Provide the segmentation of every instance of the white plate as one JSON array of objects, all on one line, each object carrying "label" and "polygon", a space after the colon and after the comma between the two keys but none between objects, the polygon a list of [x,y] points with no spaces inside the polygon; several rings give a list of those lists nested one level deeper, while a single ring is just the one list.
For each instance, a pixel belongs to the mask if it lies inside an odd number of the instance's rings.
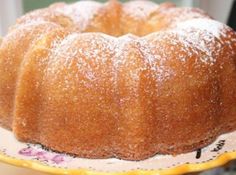
[{"label": "white plate", "polygon": [[68,173],[73,172],[77,174],[88,172],[99,173],[116,173],[120,174],[131,173],[136,173],[141,171],[148,174],[156,173],[165,174],[181,172],[182,173],[201,170],[218,166],[223,164],[230,160],[236,158],[236,131],[231,133],[225,134],[221,136],[212,144],[198,151],[185,154],[181,154],[177,156],[165,155],[158,155],[142,161],[131,161],[119,160],[114,158],[106,159],[92,159],[78,158],[63,154],[53,152],[45,149],[38,145],[18,142],[10,131],[0,128],[0,160],[19,166],[23,166],[46,172],[52,172],[58,174]]}]

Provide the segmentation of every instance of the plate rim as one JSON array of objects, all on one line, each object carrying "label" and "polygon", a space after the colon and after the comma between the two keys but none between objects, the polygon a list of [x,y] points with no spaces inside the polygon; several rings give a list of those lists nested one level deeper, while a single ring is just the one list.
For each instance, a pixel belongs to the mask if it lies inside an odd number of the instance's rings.
[{"label": "plate rim", "polygon": [[82,169],[68,169],[55,167],[51,167],[37,161],[29,160],[18,159],[4,154],[5,153],[0,153],[0,161],[4,163],[5,163],[19,167],[26,168],[42,172],[53,174],[57,174],[62,175],[66,174],[81,175],[141,175],[139,174],[146,175],[164,175],[177,174],[181,174],[201,171],[218,167],[223,165],[232,160],[236,159],[236,151],[232,151],[234,152],[230,152],[224,153],[220,155],[213,160],[208,161],[203,163],[194,163],[184,164],[174,167],[168,169],[158,170],[133,170],[125,172],[100,172],[92,170],[86,169],[80,168]]}]

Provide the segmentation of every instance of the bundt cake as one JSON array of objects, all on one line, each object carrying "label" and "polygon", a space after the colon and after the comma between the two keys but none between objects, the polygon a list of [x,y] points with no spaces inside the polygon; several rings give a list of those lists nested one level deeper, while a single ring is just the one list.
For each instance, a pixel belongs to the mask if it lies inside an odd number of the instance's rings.
[{"label": "bundt cake", "polygon": [[219,135],[236,129],[236,33],[229,27],[212,19],[204,12],[195,8],[179,8],[170,3],[166,3],[158,5],[148,1],[132,1],[124,3],[112,0],[104,4],[92,1],[82,1],[72,4],[58,3],[46,8],[31,12],[18,19],[15,25],[10,28],[8,33],[2,40],[0,47],[0,122],[2,126],[13,131],[17,138],[24,142],[39,143],[56,151],[74,154],[80,157],[95,158],[105,158],[114,157],[130,160],[139,160],[149,158],[157,153],[168,154],[177,154],[192,151],[203,147],[214,141]]}]

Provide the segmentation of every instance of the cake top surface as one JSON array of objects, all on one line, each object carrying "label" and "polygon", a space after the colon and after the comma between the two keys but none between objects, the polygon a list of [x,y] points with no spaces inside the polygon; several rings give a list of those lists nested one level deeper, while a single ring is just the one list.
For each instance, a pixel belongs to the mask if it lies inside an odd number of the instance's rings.
[{"label": "cake top surface", "polygon": [[138,36],[144,36],[155,32],[180,29],[187,30],[191,29],[198,30],[203,30],[213,35],[218,38],[226,32],[224,31],[230,29],[225,25],[212,19],[204,12],[195,8],[176,7],[174,4],[170,3],[157,4],[151,1],[139,0],[130,1],[125,3],[121,3],[115,0],[111,0],[105,3],[101,3],[93,1],[81,1],[71,4],[59,3],[52,5],[48,8],[37,10],[29,13],[18,19],[17,24],[11,28],[17,28],[24,24],[35,23],[36,26],[39,21],[51,22],[59,25],[70,31],[82,33],[87,32],[99,32],[114,36],[119,36],[131,33]]},{"label": "cake top surface", "polygon": [[155,3],[150,1],[138,0],[134,0],[136,1],[131,1],[124,3],[124,13],[126,13],[137,19],[143,19],[147,18],[150,14],[154,12],[158,9],[159,5],[158,5]]},{"label": "cake top surface", "polygon": [[[17,36],[13,34],[16,32],[20,35],[27,35],[25,30],[31,30],[32,26],[48,25],[49,32],[53,27],[57,28],[58,27],[64,29],[70,36],[65,38],[68,40],[72,37],[78,37],[78,35],[86,35],[90,33],[93,37],[97,36],[102,36],[97,42],[102,42],[97,44],[105,48],[98,48],[100,49],[111,48],[112,51],[118,43],[126,43],[130,40],[134,41],[140,45],[151,45],[151,43],[155,43],[152,47],[161,50],[161,45],[156,43],[166,40],[174,45],[170,48],[170,52],[174,52],[175,47],[181,43],[182,50],[187,51],[190,49],[189,53],[194,53],[203,52],[205,56],[200,58],[201,61],[211,65],[215,62],[213,55],[216,54],[215,49],[217,44],[219,45],[228,40],[228,42],[236,42],[235,37],[231,37],[233,32],[232,29],[225,25],[212,19],[199,9],[193,8],[187,8],[177,7],[173,4],[169,3],[159,4],[155,4],[154,2],[141,0],[136,0],[124,3],[120,3],[114,0],[112,0],[105,3],[101,3],[93,1],[81,1],[71,4],[59,3],[52,5],[48,8],[38,10],[31,12],[20,18],[15,26],[13,26],[8,35]],[[99,40],[102,38],[106,38],[106,40],[113,41],[112,44],[102,44],[105,40]],[[115,30],[118,30],[118,35],[113,36],[111,33]],[[183,61],[187,59],[184,55],[178,57]],[[146,54],[148,58],[153,59],[150,55]],[[7,37],[12,39],[16,39],[13,37]],[[144,55],[146,52],[144,48]],[[135,28],[135,30],[129,30]],[[152,42],[146,42],[150,40]]]}]

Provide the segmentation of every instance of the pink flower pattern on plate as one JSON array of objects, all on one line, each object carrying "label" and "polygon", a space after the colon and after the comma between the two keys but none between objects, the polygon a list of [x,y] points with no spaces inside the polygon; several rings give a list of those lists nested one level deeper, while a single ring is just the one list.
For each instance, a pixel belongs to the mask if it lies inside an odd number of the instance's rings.
[{"label": "pink flower pattern on plate", "polygon": [[68,156],[61,154],[54,153],[52,152],[48,152],[41,149],[32,147],[29,144],[27,148],[20,149],[18,153],[21,155],[29,157],[33,157],[32,158],[41,162],[47,162],[55,164],[60,164],[64,162],[67,162],[71,159],[66,159]]}]

